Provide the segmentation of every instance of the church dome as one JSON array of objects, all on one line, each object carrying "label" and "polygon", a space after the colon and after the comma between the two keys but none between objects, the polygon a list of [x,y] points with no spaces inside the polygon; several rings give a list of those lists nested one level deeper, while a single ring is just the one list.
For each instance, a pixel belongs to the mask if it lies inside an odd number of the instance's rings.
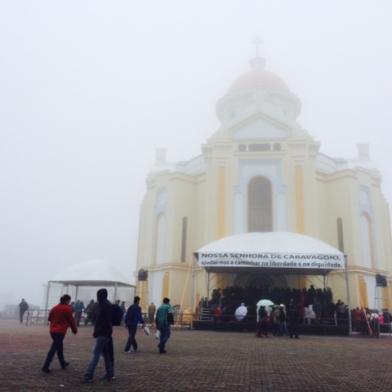
[{"label": "church dome", "polygon": [[242,92],[256,90],[267,90],[287,93],[289,90],[287,85],[280,77],[273,73],[264,69],[265,63],[265,59],[257,57],[259,58],[254,58],[251,62],[251,70],[245,73],[235,80],[231,86],[229,90],[229,94],[241,93]]},{"label": "church dome", "polygon": [[227,92],[217,103],[216,109],[218,118],[220,119],[222,126],[227,128],[239,123],[258,114],[264,114],[277,120],[292,124],[299,115],[301,104],[297,96],[290,91],[285,81],[275,74],[265,69],[265,59],[261,57],[255,57],[250,61],[251,69],[236,79]]}]

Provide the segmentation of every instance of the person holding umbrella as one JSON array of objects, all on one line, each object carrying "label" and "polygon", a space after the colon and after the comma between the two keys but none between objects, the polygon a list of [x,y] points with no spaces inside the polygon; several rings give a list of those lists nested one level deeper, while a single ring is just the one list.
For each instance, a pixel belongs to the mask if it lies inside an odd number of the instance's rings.
[{"label": "person holding umbrella", "polygon": [[274,305],[273,302],[267,299],[261,299],[257,304],[257,318],[258,326],[257,337],[268,337],[269,315],[269,307]]}]

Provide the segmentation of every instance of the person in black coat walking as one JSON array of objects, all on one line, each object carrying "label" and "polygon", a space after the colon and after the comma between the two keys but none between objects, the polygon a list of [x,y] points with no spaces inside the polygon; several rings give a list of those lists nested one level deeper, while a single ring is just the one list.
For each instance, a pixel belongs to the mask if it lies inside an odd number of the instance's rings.
[{"label": "person in black coat walking", "polygon": [[97,299],[98,301],[95,310],[95,318],[94,331],[93,335],[96,340],[91,359],[83,378],[82,383],[89,383],[93,381],[94,372],[100,357],[102,355],[104,359],[106,373],[103,379],[110,381],[114,379],[114,359],[112,333],[112,304],[107,299],[108,293],[106,289],[101,289],[97,291]]},{"label": "person in black coat walking", "polygon": [[132,346],[134,352],[138,352],[138,346],[135,337],[137,331],[137,327],[140,322],[144,329],[145,325],[144,320],[142,316],[141,307],[139,306],[140,300],[140,296],[135,296],[133,305],[128,308],[125,318],[125,324],[128,329],[129,336],[124,350],[125,353],[129,353]]}]

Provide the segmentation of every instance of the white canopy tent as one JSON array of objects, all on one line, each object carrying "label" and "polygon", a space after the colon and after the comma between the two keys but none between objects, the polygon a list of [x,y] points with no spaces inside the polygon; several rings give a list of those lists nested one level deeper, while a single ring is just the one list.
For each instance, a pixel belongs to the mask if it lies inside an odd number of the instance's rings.
[{"label": "white canopy tent", "polygon": [[[218,273],[261,272],[278,272],[286,274],[319,275],[325,275],[334,270],[345,272],[347,299],[347,304],[350,309],[350,304],[347,268],[347,259],[341,251],[322,241],[305,235],[289,232],[253,232],[229,236],[207,244],[193,254],[199,266],[205,268],[208,274],[212,272]],[[351,322],[349,322],[351,333]]]},{"label": "white canopy tent", "polygon": [[206,245],[198,250],[195,254],[199,264],[208,271],[217,272],[240,272],[240,269],[259,269],[282,270],[286,273],[325,274],[332,270],[344,270],[345,266],[344,254],[337,249],[315,238],[291,232],[252,232],[226,237]]},{"label": "white canopy tent", "polygon": [[117,289],[121,287],[135,288],[135,286],[130,283],[127,278],[123,275],[114,267],[105,261],[103,260],[91,260],[70,266],[59,273],[52,279],[48,281],[46,296],[46,310],[48,306],[50,292],[51,284],[61,284],[65,286],[74,286],[76,289],[75,297],[78,298],[78,291],[79,287],[114,287],[114,300],[117,300]]}]

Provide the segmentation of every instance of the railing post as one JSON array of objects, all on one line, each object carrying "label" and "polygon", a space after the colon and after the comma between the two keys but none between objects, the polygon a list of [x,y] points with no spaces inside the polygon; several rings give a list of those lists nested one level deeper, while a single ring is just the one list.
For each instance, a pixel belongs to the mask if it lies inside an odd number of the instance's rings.
[{"label": "railing post", "polygon": [[348,265],[348,259],[347,255],[344,256],[345,260],[345,273],[346,289],[347,299],[346,297],[347,302],[348,312],[348,332],[349,336],[352,336],[352,329],[351,312],[350,293],[349,284]]}]

